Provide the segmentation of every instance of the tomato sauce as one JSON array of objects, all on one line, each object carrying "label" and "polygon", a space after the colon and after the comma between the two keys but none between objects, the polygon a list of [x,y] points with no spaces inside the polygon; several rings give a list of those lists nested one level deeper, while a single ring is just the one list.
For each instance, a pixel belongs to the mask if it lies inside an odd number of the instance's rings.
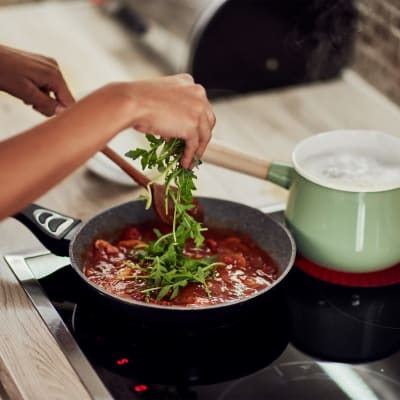
[{"label": "tomato sauce", "polygon": [[136,261],[132,249],[157,239],[152,229],[156,228],[165,233],[169,229],[157,223],[151,222],[140,225],[127,227],[117,239],[111,242],[101,239],[95,241],[85,257],[83,270],[88,279],[105,290],[119,297],[157,304],[198,307],[216,304],[241,299],[254,294],[272,284],[278,278],[278,268],[270,256],[263,250],[247,235],[230,230],[209,227],[203,234],[205,238],[204,245],[197,250],[191,241],[187,241],[184,252],[189,257],[198,259],[212,256],[222,264],[215,267],[213,274],[206,281],[209,294],[201,283],[190,283],[185,287],[181,289],[177,297],[171,300],[167,296],[161,300],[156,300],[156,296],[145,295],[142,291],[146,289],[148,284],[147,279],[134,278],[133,275],[143,275],[142,271],[127,266],[127,261]]}]

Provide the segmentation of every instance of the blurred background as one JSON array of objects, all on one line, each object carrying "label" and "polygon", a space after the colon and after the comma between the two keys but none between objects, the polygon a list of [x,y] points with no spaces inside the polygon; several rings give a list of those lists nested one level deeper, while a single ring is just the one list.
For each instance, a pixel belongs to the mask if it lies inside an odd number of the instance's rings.
[{"label": "blurred background", "polygon": [[[217,116],[214,136],[246,152],[261,158],[290,162],[293,146],[306,136],[332,129],[375,129],[399,135],[400,117],[399,109],[400,99],[400,3],[396,0],[106,0],[40,0],[34,1],[0,0],[0,43],[51,56],[57,60],[75,96],[79,98],[109,81],[143,79],[180,72],[188,72],[206,88]],[[269,183],[210,165],[205,165],[199,170],[198,189],[201,194],[232,198],[257,207],[286,200],[286,192]],[[13,135],[40,121],[44,118],[4,93],[0,93],[1,138]],[[112,174],[110,165],[105,169],[99,156],[81,172],[92,190],[102,184],[91,173],[119,184],[129,184],[118,173]],[[110,144],[119,152],[142,144],[143,135],[127,135],[125,131]],[[121,187],[115,186],[112,200],[124,200],[129,194]],[[59,197],[51,191],[41,200],[52,205]],[[108,205],[111,196],[107,192],[99,201],[99,207]],[[83,203],[91,200],[85,190],[81,194],[74,192]]]},{"label": "blurred background", "polygon": [[[344,67],[349,66],[397,103],[400,99],[398,88],[400,80],[398,71],[400,32],[400,4],[395,0],[293,0],[289,1],[263,0],[95,0],[91,2],[132,33],[132,38],[141,40],[153,58],[166,73],[185,70],[191,73],[214,95],[264,89],[322,79],[327,79],[337,76]],[[8,6],[49,2],[45,0],[0,0],[0,6]],[[62,3],[75,3],[80,2],[71,0]]]}]

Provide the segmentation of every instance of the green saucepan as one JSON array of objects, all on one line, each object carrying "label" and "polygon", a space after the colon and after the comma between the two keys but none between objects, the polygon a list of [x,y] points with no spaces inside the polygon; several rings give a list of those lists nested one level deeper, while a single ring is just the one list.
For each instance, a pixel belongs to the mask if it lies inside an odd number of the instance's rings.
[{"label": "green saucepan", "polygon": [[312,135],[296,145],[292,154],[292,165],[262,160],[228,148],[213,140],[209,145],[204,158],[205,161],[270,181],[289,190],[285,213],[285,219],[295,239],[298,251],[306,258],[320,265],[333,270],[360,273],[383,270],[400,262],[400,138],[377,131],[353,130],[339,130]]}]

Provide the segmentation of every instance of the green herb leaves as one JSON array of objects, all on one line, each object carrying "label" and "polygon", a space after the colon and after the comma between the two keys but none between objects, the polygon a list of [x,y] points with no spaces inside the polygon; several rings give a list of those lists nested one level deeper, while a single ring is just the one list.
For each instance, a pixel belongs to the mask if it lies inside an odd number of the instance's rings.
[{"label": "green herb leaves", "polygon": [[[191,283],[201,283],[209,294],[206,280],[212,273],[215,266],[220,265],[211,258],[203,259],[194,259],[184,253],[186,241],[191,238],[198,249],[202,245],[204,240],[202,233],[206,229],[187,212],[194,207],[192,191],[196,189],[194,182],[196,176],[193,171],[181,167],[180,162],[184,149],[184,142],[179,139],[173,139],[167,142],[160,138],[150,135],[146,135],[150,148],[146,150],[140,148],[127,152],[126,156],[134,159],[140,159],[142,168],[156,169],[164,176],[166,191],[165,202],[166,212],[173,212],[172,232],[163,235],[155,229],[157,240],[149,243],[148,247],[132,250],[132,257],[138,261],[144,274],[134,275],[134,279],[144,279],[148,281],[148,288],[143,291],[150,295],[156,295],[157,300],[161,300],[166,297],[173,300],[179,293],[180,289]],[[146,209],[151,206],[151,191],[148,186],[148,191]],[[129,264],[134,269],[137,262]],[[173,204],[172,211],[169,202]]]}]

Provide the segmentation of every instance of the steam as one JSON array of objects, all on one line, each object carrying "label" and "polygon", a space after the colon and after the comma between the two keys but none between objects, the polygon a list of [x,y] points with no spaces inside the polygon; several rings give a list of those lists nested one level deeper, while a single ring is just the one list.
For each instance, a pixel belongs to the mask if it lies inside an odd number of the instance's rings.
[{"label": "steam", "polygon": [[357,13],[352,0],[307,0],[298,2],[299,8],[297,23],[290,38],[291,44],[295,51],[305,51],[309,52],[307,64],[307,74],[309,79],[328,78],[351,60],[354,38]]}]

